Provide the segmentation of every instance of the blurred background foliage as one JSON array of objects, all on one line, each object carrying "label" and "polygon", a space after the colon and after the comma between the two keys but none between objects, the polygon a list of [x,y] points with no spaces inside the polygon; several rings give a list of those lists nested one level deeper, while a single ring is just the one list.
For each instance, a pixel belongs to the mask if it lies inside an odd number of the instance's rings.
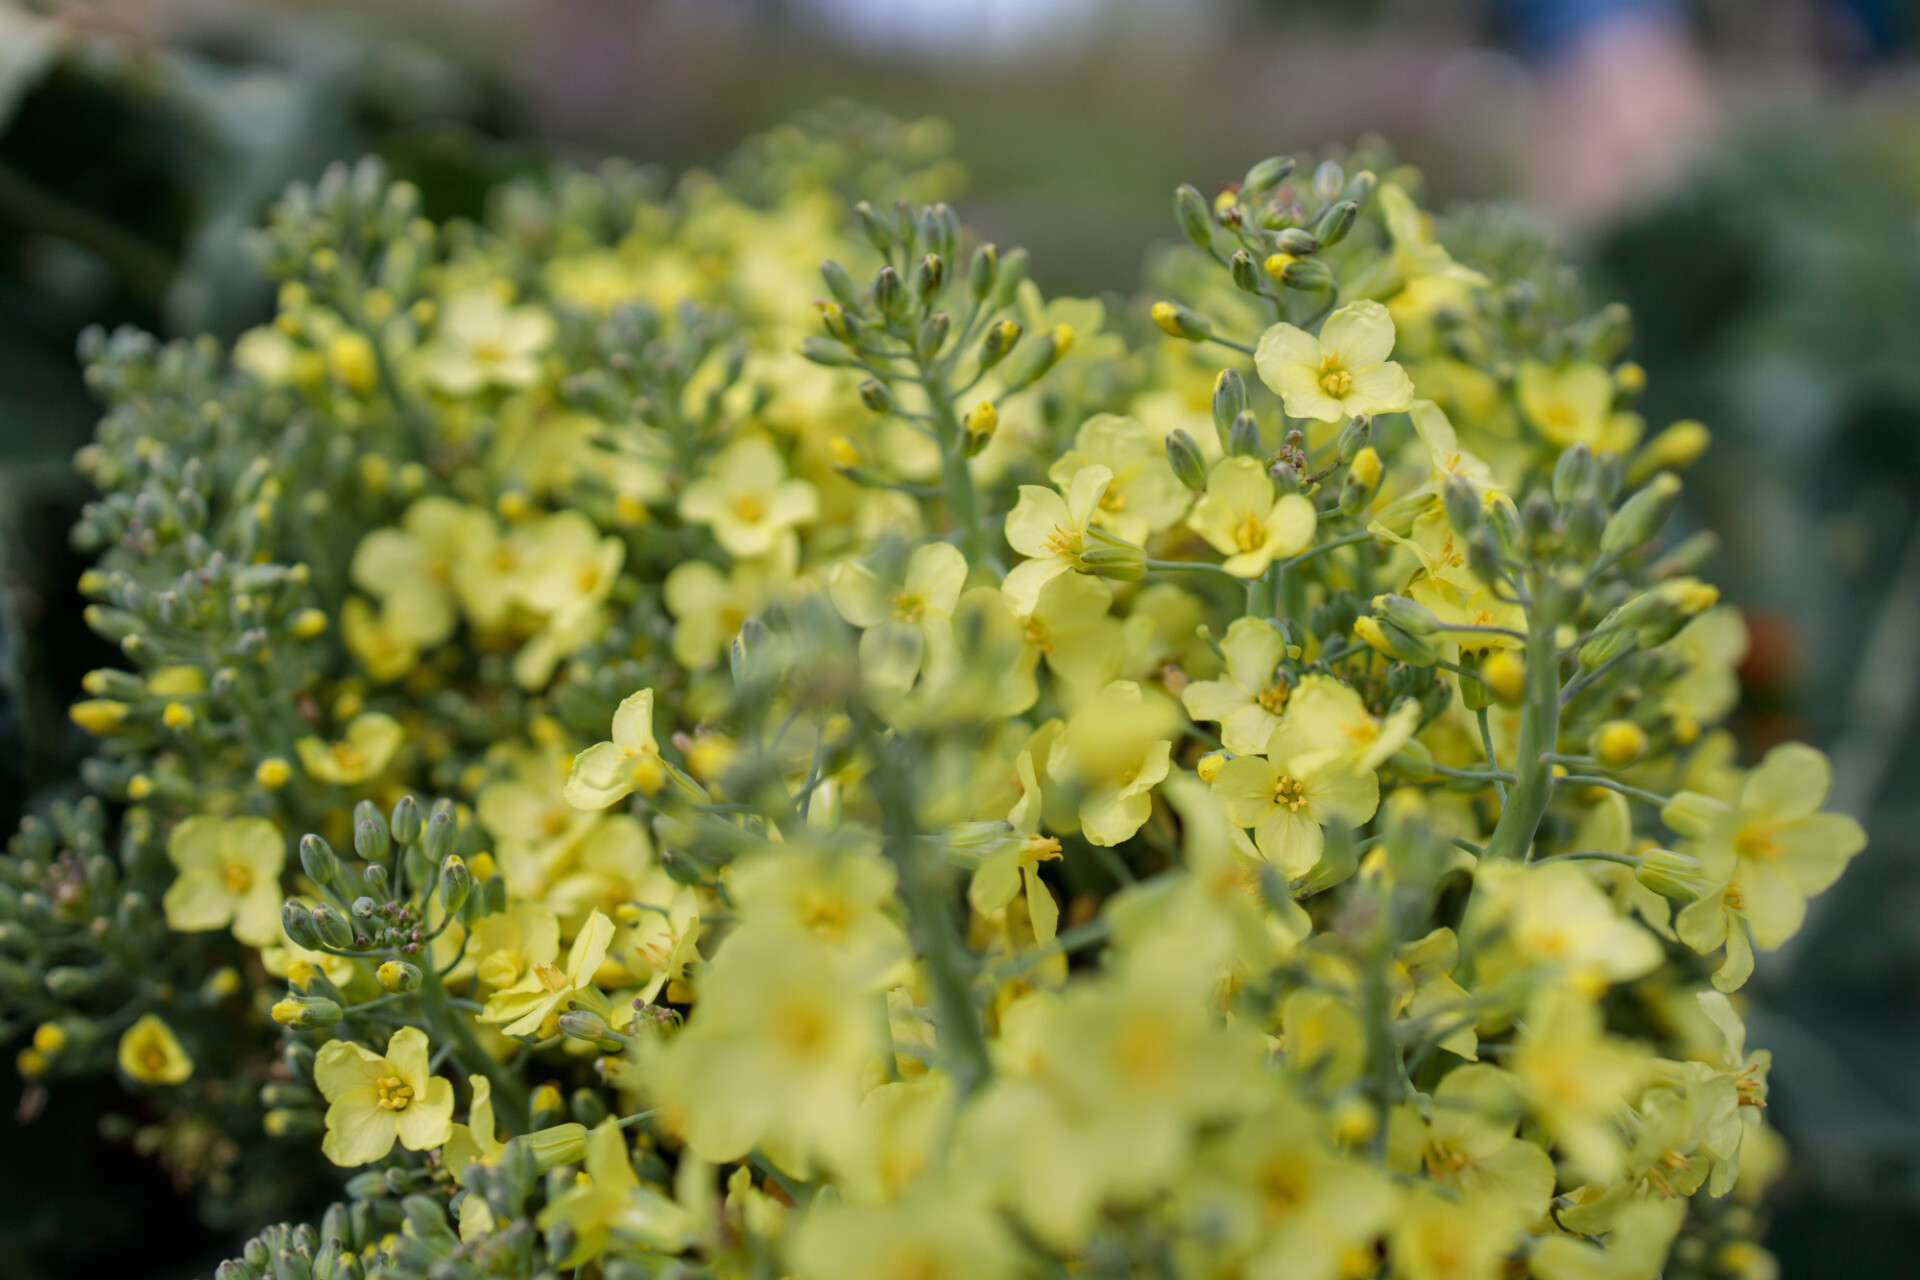
[{"label": "blurred background foliage", "polygon": [[[1594,293],[1632,306],[1650,424],[1697,417],[1713,429],[1716,447],[1690,476],[1691,520],[1723,540],[1710,570],[1750,617],[1742,720],[1747,752],[1802,734],[1834,753],[1837,803],[1866,821],[1873,842],[1791,950],[1770,958],[1752,989],[1755,1041],[1775,1051],[1775,1116],[1797,1150],[1769,1240],[1787,1276],[1904,1277],[1920,1253],[1920,805],[1908,786],[1920,768],[1920,304],[1920,84],[1909,61],[1916,6],[1896,0],[1707,0],[1703,3],[1426,0],[609,0],[211,3],[185,0],[29,5],[0,2],[0,821],[65,793],[79,746],[63,712],[84,672],[112,657],[81,625],[66,530],[85,495],[69,464],[96,416],[73,351],[89,323],[229,337],[266,316],[270,299],[243,234],[285,184],[369,151],[418,185],[433,217],[475,214],[500,180],[550,163],[619,154],[677,169],[713,163],[747,135],[836,96],[950,124],[970,181],[961,212],[987,238],[1027,245],[1046,291],[1131,293],[1155,247],[1174,238],[1167,198],[1180,180],[1206,185],[1270,152],[1380,133],[1427,174],[1432,204],[1520,197],[1588,263]],[[2,1087],[18,1121],[0,1130],[0,1276],[194,1276],[257,1223],[197,1218],[157,1165],[130,1151],[114,1086],[28,1091],[10,1071]],[[1621,17],[1625,54],[1552,24],[1567,9]]]}]

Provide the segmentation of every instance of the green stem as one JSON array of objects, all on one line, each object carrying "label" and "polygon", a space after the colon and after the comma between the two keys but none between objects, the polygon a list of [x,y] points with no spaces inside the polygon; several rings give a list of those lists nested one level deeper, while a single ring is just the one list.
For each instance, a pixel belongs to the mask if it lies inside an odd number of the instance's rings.
[{"label": "green stem", "polygon": [[1582,850],[1558,854],[1534,860],[1534,865],[1542,865],[1562,861],[1596,861],[1609,862],[1636,868],[1642,865],[1643,859],[1637,856],[1597,850]]},{"label": "green stem", "polygon": [[992,549],[987,545],[978,499],[965,449],[965,431],[956,415],[944,373],[939,368],[922,367],[922,383],[931,406],[942,457],[942,489],[950,520],[959,535],[959,543],[970,564],[978,565],[987,559]]},{"label": "green stem", "polygon": [[1664,796],[1601,776],[1569,774],[1554,780],[1558,785],[1587,785],[1612,790],[1658,808],[1663,808],[1671,801],[1671,797]]},{"label": "green stem", "polygon": [[1552,795],[1552,767],[1543,757],[1557,745],[1560,706],[1558,665],[1552,627],[1541,620],[1531,620],[1526,647],[1526,695],[1515,767],[1519,775],[1486,848],[1491,859],[1524,860]]},{"label": "green stem", "polygon": [[1248,616],[1266,619],[1274,618],[1276,606],[1276,574],[1270,573],[1247,580],[1245,612]]},{"label": "green stem", "polygon": [[[1489,769],[1499,773],[1499,766],[1491,734],[1487,707],[1483,706],[1477,710],[1476,714],[1481,741]],[[1504,783],[1496,782],[1495,786],[1498,799],[1504,810],[1507,801],[1507,793]],[[1464,674],[1472,674],[1475,679],[1482,679],[1477,672],[1469,673],[1463,668],[1458,669]]]}]

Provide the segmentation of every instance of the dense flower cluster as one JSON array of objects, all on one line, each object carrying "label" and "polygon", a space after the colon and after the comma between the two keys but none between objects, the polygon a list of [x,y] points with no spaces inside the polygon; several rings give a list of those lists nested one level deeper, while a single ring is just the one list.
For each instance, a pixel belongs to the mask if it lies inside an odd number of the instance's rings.
[{"label": "dense flower cluster", "polygon": [[610,168],[506,188],[485,225],[433,225],[372,165],[289,193],[261,243],[282,284],[278,317],[227,352],[122,333],[89,348],[107,416],[81,464],[102,492],[81,523],[93,624],[129,661],[94,675],[73,717],[101,737],[86,803],[27,824],[0,873],[0,976],[30,1077],[117,1070],[152,1102],[149,1142],[191,1179],[228,1183],[262,1130],[280,1158],[355,1170],[319,1226],[273,1228],[219,1273],[240,1277],[784,1276],[808,1280],[972,1280],[1061,1274],[1439,1280],[1766,1276],[1752,1205],[1780,1160],[1764,1122],[1767,1054],[1747,1052],[1736,991],[1863,844],[1853,820],[1824,812],[1826,760],[1790,744],[1743,770],[1724,731],[1745,633],[1694,570],[1708,544],[1659,540],[1706,433],[1689,422],[1646,437],[1618,309],[1587,312],[1564,272],[1518,231],[1469,227],[1452,248],[1416,203],[1419,176],[1381,155],[1263,163],[1213,197],[1177,192],[1183,247],[1155,267],[1169,300],[1125,309],[1041,295],[1020,253],[977,242],[941,198],[954,179],[937,129],[846,115],[758,140],[722,178]]}]

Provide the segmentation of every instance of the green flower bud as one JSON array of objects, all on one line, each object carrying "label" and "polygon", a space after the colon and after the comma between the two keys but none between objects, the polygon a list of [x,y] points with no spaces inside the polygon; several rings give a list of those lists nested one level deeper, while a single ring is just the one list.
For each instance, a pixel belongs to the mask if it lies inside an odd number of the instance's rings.
[{"label": "green flower bud", "polygon": [[1233,420],[1227,436],[1226,445],[1228,453],[1234,456],[1258,456],[1265,451],[1257,420],[1251,411],[1241,411]]},{"label": "green flower bud", "polygon": [[1342,487],[1339,503],[1340,514],[1348,516],[1358,515],[1373,499],[1382,483],[1383,467],[1376,451],[1370,446],[1360,449],[1352,461]]},{"label": "green flower bud", "polygon": [[420,808],[413,795],[403,795],[393,808],[390,826],[392,839],[404,846],[410,846],[419,840],[423,824]]},{"label": "green flower bud", "polygon": [[342,1016],[341,1006],[333,1000],[323,996],[291,993],[272,1007],[271,1014],[275,1022],[299,1030],[320,1029],[338,1024]]},{"label": "green flower bud", "polygon": [[1168,433],[1166,440],[1166,450],[1169,462],[1175,474],[1186,487],[1195,492],[1205,491],[1208,475],[1204,459],[1191,435],[1181,428],[1175,428]]},{"label": "green flower bud", "polygon": [[1391,622],[1372,617],[1361,617],[1354,623],[1354,634],[1377,651],[1391,658],[1417,666],[1429,666],[1438,660],[1438,651],[1428,638],[1412,636]]},{"label": "green flower bud", "polygon": [[896,317],[904,301],[904,292],[899,273],[890,264],[881,266],[872,285],[872,296],[875,307],[885,316]]},{"label": "green flower bud", "polygon": [[466,902],[474,889],[474,878],[465,861],[457,855],[448,854],[439,864],[439,894],[443,909],[449,916],[457,913]]},{"label": "green flower bud", "polygon": [[1410,739],[1387,761],[1387,766],[1406,779],[1413,781],[1423,781],[1434,776],[1434,763],[1431,751],[1425,744],[1417,739]]},{"label": "green flower bud", "polygon": [[605,1020],[598,1015],[586,1010],[573,1010],[559,1015],[558,1024],[561,1035],[597,1044],[606,1039],[609,1033],[609,1028]]},{"label": "green flower bud", "polygon": [[1194,245],[1203,249],[1211,248],[1213,235],[1213,219],[1206,200],[1202,193],[1190,184],[1182,184],[1175,192],[1174,209],[1176,220],[1183,232]]},{"label": "green flower bud", "polygon": [[1544,491],[1536,490],[1528,496],[1520,511],[1520,523],[1525,545],[1536,553],[1548,545],[1554,534],[1554,521],[1555,513],[1551,499]]},{"label": "green flower bud", "polygon": [[283,929],[286,935],[295,945],[307,950],[317,950],[324,944],[311,912],[304,904],[295,900],[287,900],[283,905],[282,915]]},{"label": "green flower bud", "polygon": [[1242,377],[1236,369],[1227,368],[1218,375],[1213,392],[1211,406],[1213,419],[1222,447],[1227,447],[1231,429],[1238,416],[1248,408],[1248,393]]},{"label": "green flower bud", "polygon": [[320,886],[330,885],[339,872],[339,863],[329,844],[321,837],[315,834],[307,834],[301,839],[299,851],[302,867],[308,877]]},{"label": "green flower bud", "polygon": [[1347,199],[1337,202],[1326,209],[1315,225],[1314,235],[1322,248],[1337,244],[1346,237],[1355,223],[1359,206],[1357,200]]},{"label": "green flower bud", "polygon": [[1302,228],[1290,227],[1279,232],[1275,239],[1275,246],[1278,252],[1292,256],[1306,256],[1316,253],[1321,246],[1312,233]]},{"label": "green flower bud", "polygon": [[883,256],[887,255],[893,247],[894,239],[886,219],[874,210],[868,202],[862,201],[855,205],[854,210],[857,223],[875,249]]},{"label": "green flower bud", "polygon": [[1212,335],[1211,324],[1203,316],[1180,304],[1169,301],[1161,301],[1153,304],[1151,314],[1156,325],[1170,336],[1196,342],[1208,340]]},{"label": "green flower bud", "polygon": [[311,915],[314,926],[321,940],[328,946],[337,949],[353,948],[355,941],[354,929],[348,920],[329,904],[322,902],[311,908]]},{"label": "green flower bud", "polygon": [[1688,853],[1659,848],[1650,848],[1642,852],[1640,865],[1635,869],[1635,876],[1643,885],[1666,898],[1686,902],[1699,898],[1708,887],[1708,880],[1701,859]]},{"label": "green flower bud", "polygon": [[385,857],[390,848],[390,833],[385,819],[371,802],[363,800],[357,804],[354,813],[355,833],[354,840],[356,853],[365,861],[376,862]]},{"label": "green flower bud", "polygon": [[380,965],[376,973],[377,979],[382,988],[390,992],[403,993],[418,990],[423,977],[420,967],[406,961],[388,960]]},{"label": "green flower bud", "polygon": [[998,251],[992,243],[981,243],[975,250],[969,262],[969,285],[972,296],[977,303],[984,303],[992,292],[998,268]]},{"label": "green flower bud", "polygon": [[1258,265],[1252,254],[1243,248],[1235,251],[1229,260],[1229,271],[1234,284],[1244,292],[1257,295],[1263,292],[1258,275]]},{"label": "green flower bud", "polygon": [[1280,282],[1287,288],[1304,291],[1323,291],[1331,287],[1333,280],[1331,269],[1324,263],[1315,257],[1286,262],[1279,275]]},{"label": "green flower bud", "polygon": [[1022,326],[1015,320],[1001,320],[989,328],[982,342],[979,355],[979,362],[981,370],[990,369],[1000,362],[1017,344],[1023,332]]},{"label": "green flower bud", "polygon": [[916,270],[915,277],[915,291],[922,308],[930,306],[943,290],[946,280],[946,262],[939,254],[929,253],[923,257]]},{"label": "green flower bud", "polygon": [[1370,445],[1372,420],[1368,415],[1353,416],[1342,429],[1337,439],[1337,457],[1341,465],[1350,464],[1361,450]]},{"label": "green flower bud", "polygon": [[1682,486],[1677,476],[1670,472],[1661,472],[1625,501],[1608,521],[1600,539],[1600,549],[1603,555],[1613,557],[1623,555],[1645,544],[1658,534],[1678,504]]},{"label": "green flower bud", "polygon": [[859,362],[858,357],[833,340],[816,335],[800,339],[796,349],[801,356],[811,362],[826,367],[856,367]]},{"label": "green flower bud", "polygon": [[857,294],[850,274],[844,266],[835,259],[826,259],[821,266],[821,274],[830,293],[836,302],[844,308],[854,307],[857,301]]},{"label": "green flower bud", "polygon": [[1098,527],[1089,527],[1086,532],[1087,545],[1078,558],[1085,572],[1116,581],[1140,581],[1145,575],[1145,554],[1142,548]]},{"label": "green flower bud", "polygon": [[1474,674],[1458,676],[1458,683],[1463,702],[1468,711],[1477,712],[1490,706],[1493,700],[1493,692],[1489,683],[1479,675],[1483,654],[1479,652],[1463,653],[1460,661],[1462,668]]},{"label": "green flower bud", "polygon": [[607,1118],[608,1108],[605,1100],[598,1090],[588,1087],[582,1087],[575,1090],[569,1097],[570,1110],[576,1122],[589,1128],[597,1125]]},{"label": "green flower bud", "polygon": [[1608,518],[1606,510],[1596,494],[1589,489],[1576,494],[1565,510],[1563,521],[1566,545],[1576,554],[1587,555],[1597,546]]},{"label": "green flower bud", "polygon": [[1021,284],[1028,278],[1028,256],[1025,249],[1017,247],[1002,256],[990,306],[994,309],[1005,307],[1013,301]]},{"label": "green flower bud", "polygon": [[443,860],[451,851],[457,836],[457,822],[453,805],[449,800],[443,798],[435,803],[422,836],[422,849],[428,860],[437,862]]},{"label": "green flower bud", "polygon": [[1411,636],[1428,637],[1439,631],[1439,619],[1429,608],[1406,597],[1395,594],[1376,595],[1371,602],[1374,615],[1394,625]]},{"label": "green flower bud", "polygon": [[1458,475],[1450,475],[1446,482],[1443,491],[1443,501],[1449,522],[1456,531],[1463,536],[1469,536],[1479,527],[1482,507],[1480,499],[1470,483]]},{"label": "green flower bud", "polygon": [[890,388],[886,384],[875,378],[868,378],[859,385],[858,392],[864,406],[873,412],[884,414],[893,412],[897,406],[897,400]]},{"label": "green flower bud", "polygon": [[1290,156],[1276,156],[1262,160],[1250,168],[1242,179],[1241,192],[1243,199],[1270,190],[1292,173],[1296,162]]},{"label": "green flower bud", "polygon": [[1576,494],[1586,486],[1592,475],[1593,461],[1591,450],[1584,442],[1575,442],[1562,452],[1556,464],[1552,478],[1552,491],[1555,501],[1564,504],[1570,502]]}]

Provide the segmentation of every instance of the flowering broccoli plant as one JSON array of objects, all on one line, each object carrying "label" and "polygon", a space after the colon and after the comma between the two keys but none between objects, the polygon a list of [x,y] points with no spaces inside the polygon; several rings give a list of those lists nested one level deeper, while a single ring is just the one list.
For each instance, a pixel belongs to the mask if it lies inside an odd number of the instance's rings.
[{"label": "flowering broccoli plant", "polygon": [[144,1110],[140,1141],[212,1198],[263,1206],[248,1169],[341,1167],[345,1196],[313,1225],[272,1227],[219,1271],[220,1280],[713,1275],[885,1280],[1063,1275],[1568,1280],[1767,1274],[1753,1205],[1781,1159],[1764,1117],[1768,1055],[1747,1050],[1736,992],[1864,842],[1851,818],[1825,813],[1826,759],[1790,744],[1744,770],[1726,733],[1744,630],[1694,571],[1709,543],[1662,539],[1705,430],[1682,422],[1646,439],[1619,309],[1589,310],[1563,269],[1511,219],[1436,225],[1416,204],[1419,176],[1383,155],[1262,163],[1215,195],[1176,193],[1183,247],[1154,268],[1166,301],[1123,309],[1041,295],[1021,254],[976,241],[940,197],[954,181],[939,129],[844,114],[756,141],[722,176],[572,171],[502,190],[485,224],[433,224],[373,165],[289,193],[260,242],[282,284],[278,317],[230,351],[124,333],[87,343],[106,418],[80,463],[102,492],[80,523],[92,624],[128,661],[93,675],[73,718],[100,737],[84,801],[25,824],[0,872],[0,972],[25,1074],[44,1081],[117,1067]]}]

